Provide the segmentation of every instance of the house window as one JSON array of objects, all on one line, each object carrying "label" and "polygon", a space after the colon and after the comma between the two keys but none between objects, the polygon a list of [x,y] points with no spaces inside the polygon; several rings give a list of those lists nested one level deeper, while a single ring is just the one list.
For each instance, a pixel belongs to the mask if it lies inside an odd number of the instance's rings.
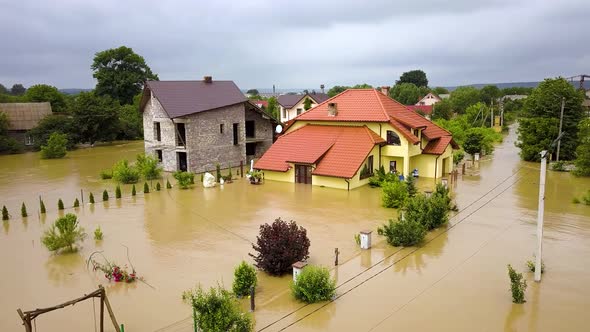
[{"label": "house window", "polygon": [[256,143],[246,143],[246,155],[249,156],[255,156],[256,152]]},{"label": "house window", "polygon": [[288,115],[287,117],[287,110],[285,109],[283,109],[283,118],[286,119],[287,119]]},{"label": "house window", "polygon": [[157,141],[161,141],[161,131],[160,122],[155,122],[153,123],[154,129],[154,139]]},{"label": "house window", "polygon": [[388,130],[387,133],[387,144],[392,145],[401,145],[400,139],[399,137],[394,131]]},{"label": "house window", "polygon": [[238,123],[233,123],[233,144],[236,145],[238,144]]},{"label": "house window", "polygon": [[176,126],[176,134],[177,132],[176,139],[176,146],[181,146],[186,147],[186,131],[185,124],[183,123],[177,123]]},{"label": "house window", "polygon": [[162,150],[155,150],[156,154],[156,155],[158,162],[162,162],[163,160],[163,154]]},{"label": "house window", "polygon": [[220,134],[223,134],[224,132],[224,124],[220,124],[219,129],[220,127]]},{"label": "house window", "polygon": [[297,108],[296,113],[297,111],[297,115],[300,115],[303,111],[303,109],[301,108]]},{"label": "house window", "polygon": [[25,136],[25,145],[29,146],[34,144],[34,137],[33,139],[32,135],[28,134],[26,135]]},{"label": "house window", "polygon": [[372,174],[374,169],[373,167],[374,167],[373,163],[374,159],[373,161],[373,157],[372,155],[368,157],[368,161],[367,162],[369,173]]},{"label": "house window", "polygon": [[255,137],[255,121],[253,121],[249,120],[245,122],[246,137],[253,138]]}]

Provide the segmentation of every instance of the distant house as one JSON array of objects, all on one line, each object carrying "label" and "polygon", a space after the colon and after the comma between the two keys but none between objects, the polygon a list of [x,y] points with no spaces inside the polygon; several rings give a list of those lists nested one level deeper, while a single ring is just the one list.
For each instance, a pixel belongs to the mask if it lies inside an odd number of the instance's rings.
[{"label": "distant house", "polygon": [[428,93],[428,94],[418,101],[415,105],[422,105],[431,106],[438,102],[442,100],[442,99],[435,94],[431,92]]},{"label": "distant house", "polygon": [[268,101],[266,100],[252,100],[250,101],[258,107],[263,109],[267,109],[268,105]]},{"label": "distant house", "polygon": [[311,101],[311,107],[314,107],[319,104],[328,99],[330,97],[326,94],[322,93],[307,93],[305,94],[288,94],[279,96],[278,98],[280,121],[284,123],[292,119],[306,111],[304,105],[306,99],[309,98]]},{"label": "distant house", "polygon": [[267,152],[255,163],[254,168],[263,171],[265,180],[271,180],[315,185],[343,189],[352,189],[367,184],[374,171],[382,167],[388,172],[410,176],[416,168],[420,177],[441,178],[453,170],[453,150],[458,148],[450,133],[379,91],[372,89],[349,89],[330,99],[289,121],[284,132]]},{"label": "distant house", "polygon": [[6,114],[9,122],[8,135],[28,147],[31,147],[34,143],[34,139],[28,132],[39,124],[40,121],[45,117],[52,114],[51,106],[49,102],[41,102],[39,103],[0,103],[0,111]]},{"label": "distant house", "polygon": [[444,99],[448,99],[450,98],[450,94],[439,94],[438,97],[444,100]]},{"label": "distant house", "polygon": [[165,171],[174,171],[179,170],[197,172],[212,171],[219,163],[223,168],[239,166],[240,162],[246,163],[261,156],[273,143],[274,124],[276,121],[247,99],[233,81],[214,81],[207,75],[203,81],[148,81],[145,85],[139,108],[143,114],[145,153],[155,155],[162,164]]},{"label": "distant house", "polygon": [[518,100],[525,99],[529,96],[527,95],[506,95],[502,97],[503,100],[507,99],[512,100]]}]

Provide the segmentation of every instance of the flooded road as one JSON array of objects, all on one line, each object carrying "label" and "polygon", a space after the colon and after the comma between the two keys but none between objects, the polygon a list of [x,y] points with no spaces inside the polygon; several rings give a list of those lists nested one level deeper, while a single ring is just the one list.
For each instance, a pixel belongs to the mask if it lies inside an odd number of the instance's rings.
[{"label": "flooded road", "polygon": [[[337,299],[332,302],[306,306],[292,299],[288,287],[291,275],[276,279],[259,272],[255,318],[256,330],[277,331],[284,329],[295,331],[390,331],[397,328],[422,331],[576,331],[585,330],[584,315],[590,304],[590,292],[586,285],[590,280],[590,207],[572,204],[571,199],[590,189],[590,180],[573,178],[569,174],[549,172],[546,191],[544,259],[547,269],[541,284],[533,282],[531,273],[524,272],[529,286],[524,305],[512,305],[506,268],[509,263],[522,272],[535,249],[535,230],[538,184],[538,165],[520,162],[513,134],[496,151],[493,159],[481,162],[478,176],[460,176],[455,192],[460,212],[451,219],[449,227],[429,234],[421,248],[393,248],[374,233],[374,247],[369,251],[362,251],[355,245],[354,234],[363,229],[373,229],[395,215],[395,211],[380,207],[380,190],[366,187],[348,192],[339,190],[273,182],[255,187],[242,180],[218,188],[182,190],[176,188],[130,197],[130,186],[123,186],[123,199],[65,210],[78,213],[81,224],[90,235],[97,225],[103,229],[104,240],[98,244],[89,236],[78,253],[53,256],[39,243],[40,235],[57,216],[57,199],[62,198],[68,208],[83,188],[86,202],[88,192],[92,190],[98,201],[104,188],[114,197],[115,183],[97,178],[99,173],[121,158],[133,159],[144,147],[138,142],[74,151],[64,160],[39,160],[37,153],[0,157],[0,204],[9,208],[13,218],[0,229],[0,263],[3,271],[0,284],[0,331],[23,331],[16,309],[26,310],[54,305],[92,291],[100,284],[104,284],[118,321],[129,331],[191,331],[190,308],[180,300],[181,292],[199,283],[206,287],[221,283],[231,288],[234,267],[242,260],[250,261],[251,242],[255,241],[259,225],[279,217],[295,220],[307,229],[311,242],[309,263],[331,267],[338,282]],[[86,302],[41,316],[37,321],[38,331],[94,330],[93,302]],[[103,250],[107,257],[122,264],[128,263],[124,246],[129,247],[131,262],[147,283],[121,284],[108,283],[102,275],[86,270],[86,259],[92,251]],[[37,215],[39,195],[44,199],[48,212],[45,217]],[[24,200],[31,216],[25,219],[20,217],[20,205]],[[334,247],[340,250],[340,265],[334,269]],[[428,179],[420,179],[419,186],[429,187]]]}]

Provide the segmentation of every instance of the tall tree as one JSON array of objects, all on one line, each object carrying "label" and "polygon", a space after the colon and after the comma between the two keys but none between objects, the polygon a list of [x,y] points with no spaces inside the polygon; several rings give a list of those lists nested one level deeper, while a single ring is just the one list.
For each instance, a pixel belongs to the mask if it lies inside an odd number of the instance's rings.
[{"label": "tall tree", "polygon": [[311,99],[306,97],[305,101],[304,102],[304,108],[306,111],[310,109],[312,104],[312,103]]},{"label": "tall tree", "polygon": [[11,94],[17,96],[23,95],[24,94],[26,90],[22,84],[14,84],[11,89]]},{"label": "tall tree", "polygon": [[72,112],[74,124],[79,133],[81,142],[88,142],[93,145],[96,141],[111,141],[115,139],[119,131],[119,126],[118,111],[120,107],[117,101],[107,96],[99,96],[92,92],[82,92],[76,98]]},{"label": "tall tree", "polygon": [[439,102],[438,102],[433,105],[433,110],[432,119],[443,119],[448,120],[452,118],[453,114],[452,106],[449,100],[445,99]]},{"label": "tall tree", "polygon": [[[477,153],[481,153],[482,149],[482,146],[483,136],[481,133],[477,132],[467,132],[465,141],[463,145],[463,149],[468,153],[473,156],[476,154]],[[472,160],[475,161],[475,158],[473,157]]]},{"label": "tall tree", "polygon": [[411,83],[401,83],[395,85],[389,92],[390,97],[401,103],[405,105],[413,105],[417,103],[419,99],[420,95],[420,90],[415,84]]},{"label": "tall tree", "polygon": [[97,79],[96,94],[100,96],[108,96],[119,101],[121,105],[132,104],[134,96],[140,93],[144,83],[148,80],[158,80],[158,76],[153,73],[143,57],[133,52],[131,48],[121,46],[121,47],[107,50],[96,53],[91,69],[94,71],[93,77]]},{"label": "tall tree", "polygon": [[66,112],[66,101],[64,95],[55,87],[48,85],[42,84],[38,84],[30,87],[26,92],[24,96],[26,100],[33,102],[50,102],[52,107],[53,112]]},{"label": "tall tree", "polygon": [[329,89],[327,93],[329,97],[333,97],[336,95],[341,93],[350,88],[351,87],[345,86],[333,86],[333,87]]},{"label": "tall tree", "polygon": [[259,95],[259,91],[256,89],[248,89],[246,93],[252,96],[257,96]]},{"label": "tall tree", "polygon": [[417,86],[418,87],[427,87],[428,85],[428,80],[425,72],[421,70],[410,70],[412,71],[405,72],[401,75],[398,81],[396,81],[396,85],[398,85],[402,83],[411,83]]},{"label": "tall tree", "polygon": [[576,156],[575,163],[576,169],[574,172],[575,175],[580,176],[590,176],[590,118],[586,118],[580,122],[579,127],[578,137],[580,138],[580,143],[576,150]]},{"label": "tall tree", "polygon": [[440,96],[442,94],[449,94],[449,90],[443,87],[434,87],[436,88],[432,89],[432,92]]},{"label": "tall tree", "polygon": [[372,85],[365,83],[361,83],[363,84],[357,84],[351,88],[355,89],[372,89],[373,87]]},{"label": "tall tree", "polygon": [[493,85],[487,85],[481,89],[480,92],[480,100],[486,104],[490,104],[492,100],[497,101],[495,100],[501,96],[501,92],[499,88],[497,86]]},{"label": "tall tree", "polygon": [[9,94],[9,91],[8,90],[4,85],[0,84],[0,95],[3,94]]},{"label": "tall tree", "polygon": [[473,87],[467,86],[457,88],[451,92],[450,100],[453,106],[454,111],[462,115],[469,106],[479,102],[480,98],[480,91]]},{"label": "tall tree", "polygon": [[[575,156],[575,150],[579,143],[578,136],[578,127],[580,122],[584,116],[584,112],[582,104],[584,97],[583,93],[572,86],[568,81],[563,78],[557,78],[553,79],[546,79],[537,86],[525,102],[521,116],[536,120],[545,119],[555,119],[558,126],[560,115],[562,98],[565,98],[565,102],[562,131],[564,132],[560,145],[560,159],[567,160],[572,160]],[[541,136],[537,137],[540,142],[545,138],[551,141],[557,137],[557,135],[548,136],[549,131],[544,134],[540,133]],[[525,145],[521,148],[526,148],[526,142],[522,141]],[[549,146],[545,146],[541,149],[549,148]],[[534,160],[540,159],[535,156]],[[554,129],[558,132],[558,128]]]},{"label": "tall tree", "polygon": [[268,99],[268,106],[266,110],[266,112],[270,114],[276,119],[280,119],[277,98],[273,96]]}]

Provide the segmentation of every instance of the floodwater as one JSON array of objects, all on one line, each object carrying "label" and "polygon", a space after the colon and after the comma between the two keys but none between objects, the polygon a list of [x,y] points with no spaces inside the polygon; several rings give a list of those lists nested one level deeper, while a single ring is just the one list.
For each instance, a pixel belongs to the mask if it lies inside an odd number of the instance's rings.
[{"label": "floodwater", "polygon": [[[390,331],[394,329],[417,331],[578,331],[587,329],[585,316],[590,300],[590,207],[570,203],[590,188],[590,179],[577,179],[566,173],[548,172],[546,193],[544,255],[546,270],[541,283],[535,283],[524,265],[534,254],[539,165],[519,161],[514,135],[510,134],[491,159],[480,163],[477,175],[460,177],[454,190],[460,212],[451,218],[448,228],[429,233],[424,244],[418,248],[393,248],[373,232],[373,249],[362,252],[355,244],[354,235],[365,228],[374,230],[397,212],[380,207],[379,189],[364,187],[350,192],[274,182],[253,186],[242,180],[216,188],[170,189],[130,197],[130,186],[123,186],[123,199],[113,200],[115,183],[98,179],[98,172],[122,158],[133,159],[143,148],[141,141],[74,151],[63,160],[40,160],[35,153],[0,157],[0,205],[8,206],[13,218],[0,229],[0,331],[24,331],[15,309],[28,310],[55,305],[90,292],[100,284],[105,286],[117,319],[129,331],[191,331],[190,307],[181,301],[181,292],[199,283],[206,287],[220,283],[231,288],[233,269],[242,259],[250,262],[251,242],[255,241],[259,225],[279,217],[295,220],[307,229],[311,242],[309,263],[329,266],[337,280],[337,298],[333,301],[307,306],[292,299],[289,290],[290,275],[279,278],[259,274],[254,317],[257,331]],[[78,209],[66,208],[66,212],[75,212],[89,235],[78,253],[53,256],[39,242],[40,235],[57,216],[57,199],[61,197],[68,208],[83,189],[86,202],[90,190],[98,200],[95,205],[84,204]],[[94,329],[98,305],[89,301],[40,316],[36,323],[38,331],[90,331]],[[105,256],[122,264],[127,263],[126,246],[133,266],[146,283],[121,284],[109,283],[101,274],[86,270],[86,260],[93,251],[102,250]],[[524,305],[512,305],[506,268],[507,263],[523,272],[529,285]],[[103,230],[105,240],[96,244],[91,235],[97,225]],[[37,215],[39,195],[44,199],[48,212],[46,216]],[[109,190],[112,199],[107,203],[99,202],[103,188]],[[31,217],[20,218],[20,205],[24,201]],[[339,266],[334,269],[334,248],[340,248]],[[432,187],[431,179],[419,179],[419,187]]]}]

